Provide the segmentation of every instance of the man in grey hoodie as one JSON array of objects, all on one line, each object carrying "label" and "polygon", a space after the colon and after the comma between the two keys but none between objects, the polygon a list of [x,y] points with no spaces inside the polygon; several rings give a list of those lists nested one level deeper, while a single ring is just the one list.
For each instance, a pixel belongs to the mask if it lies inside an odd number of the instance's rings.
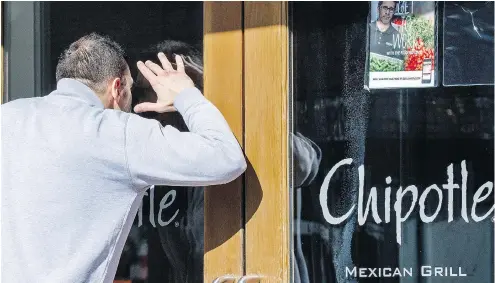
[{"label": "man in grey hoodie", "polygon": [[246,170],[246,162],[241,149],[226,121],[217,108],[203,96],[186,74],[183,59],[177,55],[175,69],[163,54],[157,54],[161,65],[150,62],[138,62],[137,67],[156,93],[158,101],[135,105],[135,112],[153,111],[158,112],[179,111],[190,132],[182,132],[171,126],[162,126],[159,122],[129,113],[132,99],[131,88],[133,81],[121,47],[110,39],[96,34],[91,34],[76,41],[61,55],[57,70],[57,89],[47,96],[11,101],[1,106],[2,156],[2,224],[2,281],[10,282],[112,282],[124,244],[144,193],[152,185],[183,186],[203,186],[227,183],[239,177]]}]

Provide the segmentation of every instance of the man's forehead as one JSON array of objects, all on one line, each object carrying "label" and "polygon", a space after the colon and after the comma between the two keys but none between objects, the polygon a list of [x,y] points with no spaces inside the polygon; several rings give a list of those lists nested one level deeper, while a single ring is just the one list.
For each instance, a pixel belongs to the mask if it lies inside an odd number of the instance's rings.
[{"label": "man's forehead", "polygon": [[391,6],[395,7],[395,2],[393,1],[383,1],[382,4],[382,6],[385,5],[389,7],[393,7]]}]

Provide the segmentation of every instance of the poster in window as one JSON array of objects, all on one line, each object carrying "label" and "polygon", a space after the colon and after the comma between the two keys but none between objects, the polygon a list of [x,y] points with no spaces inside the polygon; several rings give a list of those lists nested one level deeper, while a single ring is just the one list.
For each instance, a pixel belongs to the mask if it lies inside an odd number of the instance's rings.
[{"label": "poster in window", "polygon": [[436,6],[434,1],[424,1],[420,2],[410,1],[372,1],[370,7],[370,21],[368,31],[368,45],[369,49],[367,66],[369,76],[367,85],[369,89],[390,88],[411,88],[432,87],[436,86],[436,66],[435,62],[436,52]]}]

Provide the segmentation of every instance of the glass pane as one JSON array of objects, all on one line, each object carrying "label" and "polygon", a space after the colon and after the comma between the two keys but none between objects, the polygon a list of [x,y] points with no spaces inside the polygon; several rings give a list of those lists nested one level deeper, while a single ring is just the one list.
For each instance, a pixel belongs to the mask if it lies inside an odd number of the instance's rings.
[{"label": "glass pane", "polygon": [[[183,54],[195,66],[185,69],[202,90],[203,6],[202,2],[68,2],[12,2],[5,5],[5,14],[9,25],[4,26],[6,69],[5,75],[9,100],[24,97],[46,95],[56,88],[55,71],[59,56],[72,42],[85,35],[94,32],[110,36],[125,49],[131,72],[136,83],[133,92],[133,104],[156,99],[151,90],[137,74],[136,60],[157,60],[156,55],[160,50],[167,54]],[[163,187],[156,187],[149,190],[143,199],[142,206],[137,215],[121,256],[115,279],[131,282],[174,282],[178,283],[203,281],[203,236],[204,229],[203,198],[203,188]],[[188,130],[179,114],[158,115],[144,114],[147,118],[159,120],[163,124],[170,124],[184,131]]]},{"label": "glass pane", "polygon": [[[291,123],[292,151],[291,190],[293,197],[294,232],[293,241],[294,282],[491,282],[493,278],[493,216],[494,140],[494,115],[493,86],[454,87],[447,88],[379,90],[367,91],[362,88],[365,74],[367,24],[370,7],[368,2],[297,2],[292,4],[290,11],[292,38],[292,112]],[[476,192],[488,197],[477,204],[474,216],[472,210]],[[451,163],[454,189],[446,190]],[[435,276],[435,267],[443,267]],[[488,187],[483,192],[478,189],[484,185]],[[488,214],[480,219],[472,218]],[[450,190],[453,201],[449,202]],[[412,213],[405,217],[410,208]]]},{"label": "glass pane", "polygon": [[444,70],[443,75],[444,85],[489,85],[494,83],[494,52],[493,48],[494,44],[494,3],[491,1],[480,2],[474,1],[451,1],[442,3],[445,7],[444,18],[444,48],[445,52],[444,57]]}]

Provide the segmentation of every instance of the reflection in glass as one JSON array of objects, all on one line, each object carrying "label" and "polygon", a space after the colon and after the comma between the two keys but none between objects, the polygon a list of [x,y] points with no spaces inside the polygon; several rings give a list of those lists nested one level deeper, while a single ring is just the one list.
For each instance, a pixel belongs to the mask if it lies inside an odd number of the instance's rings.
[{"label": "reflection in glass", "polygon": [[[473,220],[471,210],[474,195],[481,186],[493,184],[494,168],[493,86],[417,89],[375,90],[368,92],[363,89],[366,54],[366,35],[369,3],[363,2],[345,3],[301,2],[292,4],[291,11],[293,83],[292,110],[292,189],[294,208],[294,236],[293,240],[294,282],[491,282],[493,278],[493,213],[479,222]],[[434,192],[428,194],[422,210],[417,202],[406,220],[396,221],[396,208],[402,209],[404,215],[412,205],[413,198],[408,194],[394,207],[400,187],[416,185],[419,198],[431,184],[436,184],[443,195],[442,205]],[[442,281],[435,281],[428,277],[419,277],[421,266],[453,267],[455,274],[460,266],[469,277],[444,277]],[[453,183],[460,185],[453,193],[452,216],[448,213],[447,191],[443,186],[448,183],[448,168],[452,163]],[[489,212],[494,203],[492,194],[476,206],[476,215],[481,216]],[[368,215],[359,221],[359,203],[365,208],[369,198],[376,200],[377,213],[374,218],[371,204]],[[379,275],[379,268],[398,268],[403,276],[388,277]],[[330,224],[327,216],[340,217],[351,211],[349,216],[339,225]],[[329,179],[329,173],[334,166],[348,158],[352,158],[352,163],[338,168]],[[388,222],[385,206],[387,191],[391,200],[390,217]],[[439,213],[431,223],[425,223],[423,213],[431,217],[439,207]],[[464,192],[459,189],[463,186],[462,169],[468,171]],[[360,176],[358,168],[363,165],[362,190],[359,194]],[[322,204],[322,190],[327,187],[326,208]],[[463,217],[463,192],[469,223]],[[365,268],[366,278],[361,277],[355,268]],[[376,277],[369,270],[376,268]],[[346,14],[333,11],[353,11]],[[399,244],[397,231],[401,231]],[[414,277],[407,276],[410,269]]]},{"label": "reflection in glass", "polygon": [[[302,187],[310,185],[312,183],[318,172],[321,160],[321,149],[311,140],[299,133],[291,134],[291,148],[293,159],[293,168],[294,180],[293,185],[296,190],[296,196],[295,200],[296,204],[296,211],[295,215],[296,219],[301,219]],[[293,257],[296,262],[294,271],[295,271],[296,282],[309,282],[307,266],[303,255],[301,234],[302,234],[301,221],[297,221],[295,224],[295,241]]]},{"label": "reflection in glass", "polygon": [[494,81],[494,51],[493,47],[495,43],[494,38],[494,3],[491,1],[450,1],[444,3],[444,56],[443,69],[444,85],[493,85]]},{"label": "reflection in glass", "polygon": [[[154,241],[154,255],[157,259],[162,256],[169,265],[168,272],[158,279],[158,275],[150,279],[150,282],[194,283],[203,281],[204,228],[204,189],[197,187],[177,187],[155,186],[153,198],[149,205],[155,209],[148,211],[156,214],[159,208],[166,207],[158,217],[158,221],[164,221],[155,225],[158,235]],[[197,87],[202,91],[203,81],[203,73],[202,52],[186,42],[173,40],[164,40],[145,49],[140,55],[140,60],[150,60],[160,65],[157,56],[158,52],[163,52],[174,65],[175,55],[180,55],[183,59],[186,72],[192,79]],[[156,102],[157,98],[149,82],[139,73],[136,80],[133,105],[144,102]],[[181,131],[188,131],[187,127],[180,114],[176,112],[159,114],[150,112],[142,115],[147,118],[157,120],[164,125],[170,125]],[[158,269],[160,260],[155,263]],[[155,241],[159,240],[160,245]]]}]

